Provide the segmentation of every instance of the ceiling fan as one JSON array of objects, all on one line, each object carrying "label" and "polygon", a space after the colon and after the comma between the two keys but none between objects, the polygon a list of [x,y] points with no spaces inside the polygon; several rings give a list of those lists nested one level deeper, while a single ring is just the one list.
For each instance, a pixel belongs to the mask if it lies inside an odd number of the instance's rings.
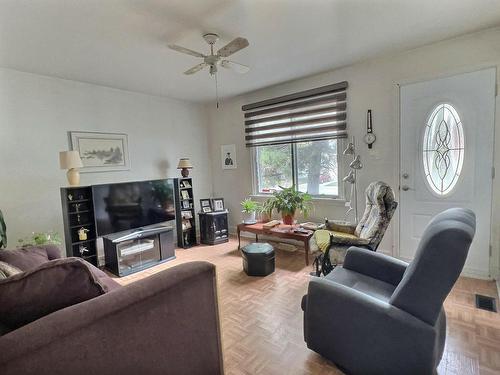
[{"label": "ceiling fan", "polygon": [[246,73],[250,70],[248,66],[225,59],[226,58],[242,49],[247,47],[249,43],[247,39],[240,37],[236,38],[220,49],[214,55],[214,45],[220,37],[214,33],[207,33],[203,35],[203,37],[210,47],[210,54],[206,55],[178,45],[172,44],[168,46],[172,50],[204,59],[203,62],[185,71],[184,74],[189,75],[193,74],[208,66],[211,75],[216,75],[218,65],[233,70],[238,73]]},{"label": "ceiling fan", "polygon": [[247,47],[249,43],[247,39],[240,37],[236,38],[223,47],[218,50],[217,53],[214,53],[214,45],[220,37],[214,33],[207,33],[203,35],[203,37],[210,47],[210,54],[206,55],[196,51],[180,46],[173,44],[168,45],[169,48],[178,52],[201,58],[203,58],[203,62],[189,69],[184,72],[185,75],[191,75],[199,71],[208,66],[210,75],[215,77],[216,85],[217,107],[218,107],[218,92],[217,78],[218,66],[229,69],[241,74],[247,73],[250,70],[248,66],[228,60],[226,58]]}]

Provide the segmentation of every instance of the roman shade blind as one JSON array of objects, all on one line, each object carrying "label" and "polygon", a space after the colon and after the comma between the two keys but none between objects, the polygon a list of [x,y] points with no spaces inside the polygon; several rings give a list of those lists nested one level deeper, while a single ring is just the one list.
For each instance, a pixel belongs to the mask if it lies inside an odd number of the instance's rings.
[{"label": "roman shade blind", "polygon": [[345,81],[334,84],[262,101],[243,106],[245,121],[245,141],[247,147],[301,142],[330,139],[347,138],[346,119],[346,91],[349,84]]}]

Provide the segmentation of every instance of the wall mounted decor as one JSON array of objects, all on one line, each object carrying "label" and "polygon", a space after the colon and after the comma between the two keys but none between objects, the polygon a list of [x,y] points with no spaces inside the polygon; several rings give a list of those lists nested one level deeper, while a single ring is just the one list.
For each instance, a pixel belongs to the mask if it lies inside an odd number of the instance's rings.
[{"label": "wall mounted decor", "polygon": [[130,163],[128,149],[128,139],[127,134],[91,132],[82,132],[70,131],[69,134],[70,145],[71,149],[79,152],[83,164],[82,173],[89,172],[100,172],[130,170]]},{"label": "wall mounted decor", "polygon": [[367,132],[364,137],[364,141],[368,146],[369,149],[371,149],[373,145],[373,144],[376,140],[376,136],[373,132],[372,113],[373,112],[370,108],[367,112]]},{"label": "wall mounted decor", "polygon": [[221,153],[222,169],[226,170],[229,169],[236,169],[237,167],[236,154],[236,148],[234,144],[230,144],[228,145],[221,145]]}]

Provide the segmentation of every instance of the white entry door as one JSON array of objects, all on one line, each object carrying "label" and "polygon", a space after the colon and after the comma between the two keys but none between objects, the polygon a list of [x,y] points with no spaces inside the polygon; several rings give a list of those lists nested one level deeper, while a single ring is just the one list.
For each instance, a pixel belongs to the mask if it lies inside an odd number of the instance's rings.
[{"label": "white entry door", "polygon": [[424,229],[433,216],[451,207],[463,207],[472,209],[476,213],[477,223],[476,233],[463,272],[471,276],[489,277],[489,257],[493,159],[496,70],[493,68],[434,80],[404,85],[400,86],[400,147],[400,241],[399,252],[401,257],[408,260],[413,258]]}]

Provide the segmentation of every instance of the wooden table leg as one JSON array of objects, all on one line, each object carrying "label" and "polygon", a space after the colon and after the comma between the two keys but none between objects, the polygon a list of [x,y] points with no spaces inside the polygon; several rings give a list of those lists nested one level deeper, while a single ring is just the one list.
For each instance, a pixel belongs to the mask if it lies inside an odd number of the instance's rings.
[{"label": "wooden table leg", "polygon": [[305,255],[305,261],[306,265],[309,265],[309,239],[308,239],[304,241]]},{"label": "wooden table leg", "polygon": [[258,244],[258,234],[255,234],[255,239]]},{"label": "wooden table leg", "polygon": [[238,243],[238,251],[240,248],[240,231],[239,227],[237,227],[237,231]]}]

